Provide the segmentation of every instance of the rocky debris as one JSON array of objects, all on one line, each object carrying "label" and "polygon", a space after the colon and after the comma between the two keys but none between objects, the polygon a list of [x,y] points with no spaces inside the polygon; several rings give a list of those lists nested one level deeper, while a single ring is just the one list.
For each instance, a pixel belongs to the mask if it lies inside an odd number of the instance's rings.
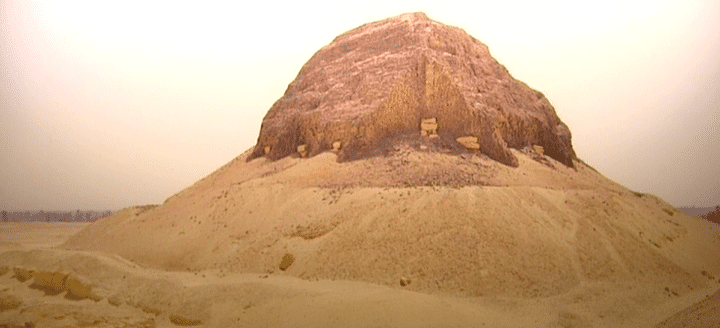
[{"label": "rocky debris", "polygon": [[541,146],[537,145],[533,145],[533,147],[536,153],[540,155],[544,155],[544,148]]},{"label": "rocky debris", "polygon": [[421,122],[420,131],[422,136],[431,137],[437,137],[437,130],[438,126],[436,118],[431,118],[427,119],[423,119]]},{"label": "rocky debris", "polygon": [[170,315],[169,318],[170,322],[175,325],[180,326],[197,326],[202,325],[202,321],[201,320],[193,319],[189,319],[180,315]]},{"label": "rocky debris", "polygon": [[321,237],[325,235],[330,232],[337,226],[338,222],[325,222],[313,221],[303,225],[298,225],[290,234],[286,234],[290,237],[300,237],[306,240],[309,240]]},{"label": "rocky debris", "polygon": [[280,270],[285,271],[294,263],[294,257],[292,254],[286,253],[283,257],[279,267]]},{"label": "rocky debris", "polygon": [[478,141],[478,138],[473,136],[464,136],[456,139],[458,142],[466,148],[470,150],[478,150],[480,149],[480,145]]},{"label": "rocky debris", "polygon": [[308,154],[307,145],[303,144],[297,147],[297,151],[299,156],[305,158],[303,157],[307,157]]},{"label": "rocky debris", "polygon": [[33,279],[33,283],[29,287],[43,291],[47,295],[57,295],[63,292],[67,292],[65,297],[69,299],[79,300],[84,299],[90,299],[99,302],[102,298],[94,293],[91,285],[79,278],[66,273],[52,271],[32,270],[19,267],[13,268],[14,274],[13,278],[21,282]]},{"label": "rocky debris", "polygon": [[17,309],[18,308],[23,304],[22,300],[15,296],[7,293],[3,291],[0,291],[0,312]]},{"label": "rocky debris", "polygon": [[334,152],[335,151],[339,151],[341,149],[342,143],[339,141],[335,141],[337,142],[333,142],[332,147]]},{"label": "rocky debris", "polygon": [[552,168],[556,168],[544,155],[544,149],[540,146],[534,145],[531,147],[526,147],[521,150],[522,153],[528,156],[535,161],[545,165]]},{"label": "rocky debris", "polygon": [[[398,142],[421,138],[427,119],[434,119],[434,134],[450,147],[462,147],[456,139],[465,136],[478,137],[478,151],[506,165],[517,166],[518,161],[508,148],[520,149],[532,145],[542,146],[546,155],[572,168],[574,156],[569,128],[558,118],[550,102],[539,92],[512,77],[505,68],[492,58],[486,46],[462,30],[433,21],[421,13],[411,13],[364,25],[343,34],[317,52],[302,68],[283,96],[270,108],[263,121],[257,144],[248,160],[262,156],[275,160],[294,154],[300,145],[306,145],[307,157],[335,148],[338,152],[338,162],[383,155]],[[342,142],[342,150],[332,146],[337,142]]]},{"label": "rocky debris", "polygon": [[400,286],[404,287],[410,284],[411,282],[410,278],[402,277],[400,279]]}]

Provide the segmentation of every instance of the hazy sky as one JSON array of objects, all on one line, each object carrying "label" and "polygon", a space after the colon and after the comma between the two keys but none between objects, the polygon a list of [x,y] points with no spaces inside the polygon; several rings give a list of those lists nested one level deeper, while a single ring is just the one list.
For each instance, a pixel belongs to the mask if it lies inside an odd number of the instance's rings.
[{"label": "hazy sky", "polygon": [[132,205],[158,203],[208,174],[255,144],[263,116],[311,56],[341,33],[365,23],[408,12],[423,11],[433,20],[462,28],[488,46],[492,55],[516,78],[545,94],[573,134],[573,145],[578,156],[610,178],[634,190],[656,194],[675,205],[713,206],[720,202],[720,1],[606,1],[586,4],[582,1],[353,1],[351,6],[338,1],[273,1],[235,2],[69,1],[22,2],[0,0],[0,209],[14,210],[117,209]]}]

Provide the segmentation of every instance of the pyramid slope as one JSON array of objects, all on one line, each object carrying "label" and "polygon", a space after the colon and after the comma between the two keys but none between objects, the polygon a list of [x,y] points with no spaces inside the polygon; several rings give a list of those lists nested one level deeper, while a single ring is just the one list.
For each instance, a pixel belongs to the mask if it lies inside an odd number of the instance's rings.
[{"label": "pyramid slope", "polygon": [[[83,230],[62,246],[66,248],[110,252],[147,266],[171,270],[216,269],[225,272],[272,272],[309,279],[342,279],[396,286],[401,276],[413,280],[407,289],[423,292],[478,296],[544,297],[562,294],[590,283],[672,285],[682,292],[708,287],[701,270],[720,276],[718,228],[682,213],[656,197],[632,192],[610,181],[578,161],[574,170],[550,159],[545,165],[523,153],[512,151],[519,160],[519,168],[511,168],[479,155],[468,158],[428,152],[400,151],[388,157],[338,163],[334,153],[325,153],[309,159],[290,157],[275,162],[262,158],[247,162],[248,152],[194,185],[172,197],[160,206],[122,211]],[[458,168],[457,159],[486,169],[485,186],[428,184],[422,187],[404,187],[392,185],[408,183],[391,163],[400,162],[406,167],[442,167],[447,162]],[[293,254],[294,262],[285,272],[278,269],[285,254]],[[353,178],[371,172],[390,172],[360,181]]]},{"label": "pyramid slope", "polygon": [[[337,159],[341,161],[370,157],[384,154],[398,142],[421,141],[439,148],[460,150],[465,149],[456,139],[462,137],[473,137],[479,139],[478,151],[506,165],[517,166],[517,159],[509,150],[534,145],[543,146],[547,155],[568,166],[572,166],[575,155],[572,148],[570,130],[559,119],[550,103],[541,93],[514,79],[503,66],[491,57],[487,47],[460,29],[429,20],[423,13],[413,13],[364,25],[341,35],[314,55],[302,68],[283,96],[271,107],[263,121],[257,145],[248,160],[265,155],[274,160],[296,153],[298,146],[305,145],[310,156],[332,149],[335,142],[342,146]],[[422,119],[436,119],[438,139],[422,138],[420,128]]]}]

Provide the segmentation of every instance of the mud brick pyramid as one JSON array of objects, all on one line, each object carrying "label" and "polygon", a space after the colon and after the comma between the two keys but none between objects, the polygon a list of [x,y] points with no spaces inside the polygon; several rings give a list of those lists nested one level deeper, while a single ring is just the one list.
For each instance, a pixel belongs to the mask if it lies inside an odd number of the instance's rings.
[{"label": "mud brick pyramid", "polygon": [[[277,159],[296,153],[299,147],[312,156],[333,148],[333,143],[341,143],[338,160],[344,161],[386,154],[397,143],[428,136],[421,127],[423,120],[435,125],[437,139],[431,141],[441,149],[474,149],[505,165],[518,166],[518,160],[507,148],[521,149],[534,144],[543,147],[546,155],[570,167],[575,156],[568,127],[560,121],[549,101],[539,92],[512,77],[505,67],[492,58],[486,46],[460,29],[432,21],[422,13],[412,13],[361,26],[343,34],[317,52],[302,68],[283,96],[271,107],[263,121],[257,146],[248,160],[262,156]],[[457,138],[474,138],[469,147]]]}]

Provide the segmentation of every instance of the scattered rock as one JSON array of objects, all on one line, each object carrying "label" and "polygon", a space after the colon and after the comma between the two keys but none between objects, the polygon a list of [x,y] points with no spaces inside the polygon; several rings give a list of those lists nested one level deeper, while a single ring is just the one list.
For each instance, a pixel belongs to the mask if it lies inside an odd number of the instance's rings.
[{"label": "scattered rock", "polygon": [[535,151],[538,155],[543,155],[544,153],[544,148],[541,146],[537,145],[533,145],[533,147]]},{"label": "scattered rock", "polygon": [[20,307],[23,303],[21,299],[13,295],[0,291],[0,312],[2,312],[16,309]]},{"label": "scattered rock", "polygon": [[307,145],[304,144],[302,145],[297,146],[297,151],[300,157],[302,158],[307,157],[308,154]]},{"label": "scattered rock", "polygon": [[14,273],[13,278],[17,279],[20,282],[24,282],[32,278],[33,276],[34,271],[32,270],[28,270],[23,268],[17,267],[16,267],[12,269]]},{"label": "scattered rock", "polygon": [[466,148],[469,150],[478,150],[480,149],[480,145],[478,141],[478,138],[474,136],[463,136],[456,139],[456,140]]},{"label": "scattered rock", "polygon": [[169,318],[170,322],[178,326],[195,326],[202,325],[202,321],[197,319],[191,319],[178,315],[170,315]]},{"label": "scattered rock", "polygon": [[403,288],[404,287],[410,284],[411,282],[410,278],[402,277],[400,279],[400,284]]},{"label": "scattered rock", "polygon": [[291,254],[286,253],[283,257],[283,258],[279,266],[279,269],[283,271],[287,270],[293,263],[294,261],[294,256]]},{"label": "scattered rock", "polygon": [[338,151],[341,150],[342,143],[340,141],[337,141],[333,142],[332,146],[334,151]]},{"label": "scattered rock", "polygon": [[420,130],[422,136],[427,136],[429,137],[437,135],[438,124],[436,118],[430,118],[426,119],[422,119],[421,121]]},{"label": "scattered rock", "polygon": [[116,296],[112,296],[107,299],[109,304],[117,307],[118,305],[119,307],[122,302]]}]

